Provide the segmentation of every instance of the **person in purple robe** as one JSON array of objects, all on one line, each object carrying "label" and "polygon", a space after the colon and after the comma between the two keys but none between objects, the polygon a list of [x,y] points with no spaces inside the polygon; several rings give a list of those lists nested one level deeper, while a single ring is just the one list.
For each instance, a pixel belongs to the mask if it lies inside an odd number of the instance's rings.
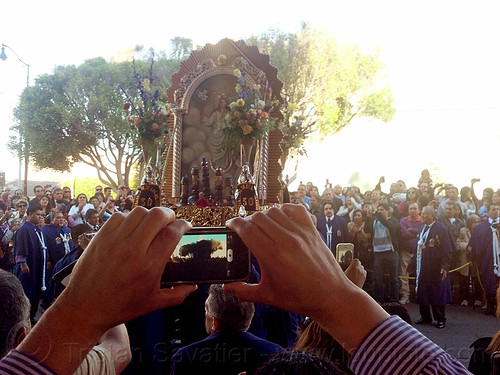
[{"label": "person in purple robe", "polygon": [[478,224],[473,230],[468,244],[468,248],[471,252],[471,257],[474,264],[478,266],[480,275],[480,279],[485,292],[487,303],[485,315],[495,315],[496,307],[496,293],[498,286],[498,282],[500,274],[499,266],[500,248],[499,250],[500,212],[500,205],[491,203],[488,207],[487,211],[488,215],[488,219]]},{"label": "person in purple robe", "polygon": [[54,265],[68,253],[73,249],[73,244],[71,240],[71,229],[64,224],[64,214],[61,212],[53,212],[50,214],[51,218],[51,223],[45,226],[40,230],[45,234],[47,242],[47,246],[49,253],[49,258],[52,264]]},{"label": "person in purple robe", "polygon": [[452,261],[453,254],[456,250],[455,244],[447,227],[436,221],[436,212],[434,208],[430,206],[423,207],[421,216],[425,225],[419,234],[415,256],[416,264],[416,294],[420,312],[421,318],[414,323],[419,324],[430,324],[433,320],[431,316],[431,307],[433,319],[437,321],[436,327],[440,329],[445,327],[446,318],[445,313],[445,304],[452,302],[452,293],[449,272]]},{"label": "person in purple robe", "polygon": [[47,241],[45,236],[38,226],[39,221],[45,217],[40,207],[34,205],[30,205],[27,210],[27,219],[23,225],[17,230],[14,246],[14,251],[16,264],[14,272],[21,282],[24,291],[31,304],[30,315],[30,320],[34,323],[40,300],[47,289],[46,283],[49,275],[47,268],[51,268],[48,259]]}]

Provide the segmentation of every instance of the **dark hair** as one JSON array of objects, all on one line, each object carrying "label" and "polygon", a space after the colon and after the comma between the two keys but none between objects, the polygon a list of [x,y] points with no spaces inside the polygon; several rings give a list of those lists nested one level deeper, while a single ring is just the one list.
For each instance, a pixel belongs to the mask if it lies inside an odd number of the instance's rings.
[{"label": "dark hair", "polygon": [[26,212],[27,214],[28,215],[29,215],[39,210],[41,211],[42,210],[39,204],[29,204]]},{"label": "dark hair", "polygon": [[97,210],[93,209],[88,209],[85,214],[85,219],[87,220],[92,217],[91,216],[95,214],[99,214],[99,212]]},{"label": "dark hair", "polygon": [[76,244],[78,240],[78,237],[82,234],[91,232],[93,230],[86,224],[78,224],[71,228],[71,237],[72,241]]},{"label": "dark hair", "polygon": [[17,331],[23,327],[30,328],[30,303],[25,295],[21,284],[17,277],[11,273],[0,269],[0,358],[4,357],[8,352],[16,346]]},{"label": "dark hair", "polygon": [[40,188],[44,189],[44,187],[40,185],[35,185],[37,186],[34,186],[33,190],[35,193],[37,188]]},{"label": "dark hair", "polygon": [[55,210],[63,213],[63,214],[67,213],[67,205],[63,203],[60,203],[56,204]]},{"label": "dark hair", "polygon": [[213,316],[219,321],[220,327],[220,331],[236,332],[240,332],[248,330],[253,316],[255,312],[254,304],[250,302],[242,302],[234,295],[223,290],[221,284],[211,284],[209,291],[209,296],[207,300],[207,306]]},{"label": "dark hair", "polygon": [[346,372],[341,370],[335,363],[325,357],[318,354],[318,353],[307,351],[301,351],[285,350],[279,352],[272,356],[258,368],[254,374],[259,375],[337,375],[346,374]]},{"label": "dark hair", "polygon": [[382,202],[378,204],[377,208],[379,207],[383,207],[385,210],[390,212],[390,207],[388,203]]}]

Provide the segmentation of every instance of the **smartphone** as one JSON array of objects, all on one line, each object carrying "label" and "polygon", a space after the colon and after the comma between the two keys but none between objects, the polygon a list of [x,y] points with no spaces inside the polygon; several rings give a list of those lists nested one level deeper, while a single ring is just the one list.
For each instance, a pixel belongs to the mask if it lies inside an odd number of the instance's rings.
[{"label": "smartphone", "polygon": [[339,264],[349,265],[350,264],[354,257],[354,244],[350,243],[338,243],[336,247],[336,259]]},{"label": "smartphone", "polygon": [[194,227],[181,238],[163,272],[161,283],[162,287],[180,284],[202,284],[225,283],[235,281],[244,281],[249,278],[251,264],[249,251],[239,236],[234,232],[225,227]]}]

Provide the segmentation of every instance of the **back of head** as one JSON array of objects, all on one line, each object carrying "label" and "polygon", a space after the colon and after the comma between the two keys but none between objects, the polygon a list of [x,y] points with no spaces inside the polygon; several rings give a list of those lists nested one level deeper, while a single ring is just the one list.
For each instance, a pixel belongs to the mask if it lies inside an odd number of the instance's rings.
[{"label": "back of head", "polygon": [[28,300],[24,293],[22,286],[17,277],[10,273],[0,269],[0,359],[4,356],[17,345],[17,335],[20,328],[24,327],[30,329],[30,305]]},{"label": "back of head", "polygon": [[71,228],[71,237],[72,241],[76,244],[78,240],[78,238],[81,234],[88,233],[92,231],[90,227],[86,224],[79,224]]},{"label": "back of head", "polygon": [[336,364],[328,359],[313,352],[305,351],[297,351],[285,350],[279,352],[267,360],[254,374],[257,375],[287,375],[291,374],[300,375],[336,375],[347,374],[347,372],[340,370]]},{"label": "back of head", "polygon": [[250,302],[242,302],[234,295],[223,290],[221,285],[217,284],[210,285],[209,296],[206,303],[210,314],[217,318],[220,325],[219,331],[238,332],[242,332],[248,330],[255,311],[254,304]]}]

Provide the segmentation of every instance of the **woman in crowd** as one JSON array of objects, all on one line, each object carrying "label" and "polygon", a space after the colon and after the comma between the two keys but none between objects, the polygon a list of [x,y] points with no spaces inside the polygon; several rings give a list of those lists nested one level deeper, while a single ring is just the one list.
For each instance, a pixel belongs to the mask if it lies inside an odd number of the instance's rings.
[{"label": "woman in crowd", "polygon": [[66,186],[62,188],[63,190],[63,200],[70,202],[70,206],[76,204],[76,200],[72,197],[71,189],[68,187]]},{"label": "woman in crowd", "polygon": [[472,191],[471,187],[467,186],[465,186],[460,189],[460,199],[465,205],[466,206],[465,215],[467,217],[471,214],[475,214],[477,209],[476,205],[472,197]]},{"label": "woman in crowd", "polygon": [[405,217],[409,215],[408,208],[410,204],[414,203],[418,203],[419,193],[416,187],[410,187],[407,191],[406,196],[406,200],[400,202],[399,206],[398,207],[399,215],[401,218]]},{"label": "woman in crowd", "polygon": [[82,224],[84,223],[84,217],[88,209],[93,209],[94,207],[92,204],[88,203],[87,198],[88,197],[84,194],[82,193],[77,196],[77,204],[73,205],[70,209],[68,213],[68,216],[72,217],[74,219],[75,225]]}]

